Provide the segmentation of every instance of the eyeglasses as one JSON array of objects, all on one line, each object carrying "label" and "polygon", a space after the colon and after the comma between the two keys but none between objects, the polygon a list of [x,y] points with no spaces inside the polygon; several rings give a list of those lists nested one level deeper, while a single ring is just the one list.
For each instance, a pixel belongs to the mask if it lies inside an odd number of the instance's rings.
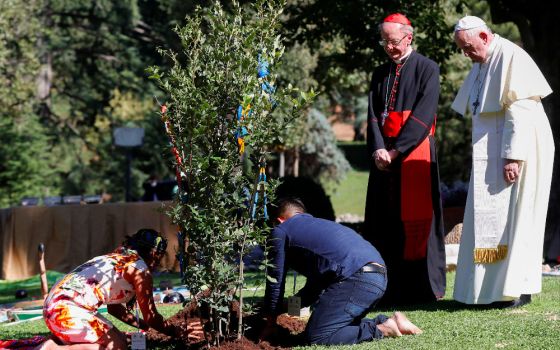
[{"label": "eyeglasses", "polygon": [[381,46],[385,47],[389,45],[393,46],[394,47],[400,45],[400,43],[410,34],[407,34],[404,36],[399,40],[387,40],[383,39],[378,42]]}]

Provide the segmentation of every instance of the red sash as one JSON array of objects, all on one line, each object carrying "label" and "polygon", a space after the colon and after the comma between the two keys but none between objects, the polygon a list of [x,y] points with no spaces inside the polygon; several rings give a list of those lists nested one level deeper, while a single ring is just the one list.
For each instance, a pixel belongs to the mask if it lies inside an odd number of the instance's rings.
[{"label": "red sash", "polygon": [[[401,217],[404,225],[405,237],[404,260],[418,260],[426,257],[428,240],[431,229],[433,214],[431,179],[431,160],[429,140],[427,136],[413,151],[402,160],[401,171]],[[384,134],[388,137],[397,137],[402,127],[410,115],[411,111],[396,112],[392,111],[388,116],[383,127]],[[431,126],[430,135],[435,135],[435,124]]]}]

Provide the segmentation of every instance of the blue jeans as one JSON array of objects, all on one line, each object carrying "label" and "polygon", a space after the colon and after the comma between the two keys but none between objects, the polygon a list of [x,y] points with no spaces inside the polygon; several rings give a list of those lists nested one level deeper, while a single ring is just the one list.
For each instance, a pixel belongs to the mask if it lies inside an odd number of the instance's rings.
[{"label": "blue jeans", "polygon": [[384,294],[387,284],[387,279],[385,273],[358,271],[348,278],[333,284],[324,290],[314,308],[306,328],[307,339],[312,344],[328,345],[343,344],[354,344],[369,340],[383,338],[382,332],[378,330],[377,325],[387,320],[386,315],[379,315],[374,319],[363,318]]}]

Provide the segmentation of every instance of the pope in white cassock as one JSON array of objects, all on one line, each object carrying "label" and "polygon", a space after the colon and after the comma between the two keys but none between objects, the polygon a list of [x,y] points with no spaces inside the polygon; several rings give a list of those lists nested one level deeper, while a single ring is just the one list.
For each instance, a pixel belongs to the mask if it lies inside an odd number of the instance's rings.
[{"label": "pope in white cassock", "polygon": [[515,307],[530,302],[530,295],[541,291],[541,267],[545,224],[550,188],[554,155],[554,145],[550,125],[540,100],[552,92],[541,72],[529,55],[520,47],[492,32],[479,17],[467,16],[460,20],[455,27],[455,43],[475,64],[458,93],[452,107],[458,113],[472,116],[472,136],[473,160],[455,281],[454,300],[469,304],[495,304],[506,307]]}]

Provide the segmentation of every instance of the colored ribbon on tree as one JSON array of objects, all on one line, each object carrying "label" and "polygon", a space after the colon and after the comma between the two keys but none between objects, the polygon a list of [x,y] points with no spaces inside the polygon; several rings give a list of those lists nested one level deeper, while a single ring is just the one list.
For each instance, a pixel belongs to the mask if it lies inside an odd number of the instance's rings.
[{"label": "colored ribbon on tree", "polygon": [[[269,65],[267,61],[265,60],[259,55],[258,62],[258,72],[257,74],[258,78],[263,78],[267,77],[270,73],[269,69]],[[272,95],[275,91],[277,89],[268,82],[266,80],[261,83],[261,90],[269,95],[270,95],[269,100],[274,108],[275,108],[277,104],[275,100],[272,97]]]},{"label": "colored ribbon on tree", "polygon": [[[248,129],[244,126],[240,126],[237,130],[235,135],[236,137],[239,151],[240,155],[244,153],[245,147],[244,137],[248,134]],[[249,103],[244,109],[240,104],[237,111],[237,116],[238,124],[240,124],[245,118],[250,116],[251,112],[251,106]]]},{"label": "colored ribbon on tree", "polygon": [[[245,148],[245,144],[244,137],[249,133],[246,127],[241,125],[243,121],[251,115],[251,103],[244,107],[241,105],[239,105],[236,114],[239,127],[236,129],[235,135],[237,142],[239,153],[243,155]],[[258,79],[264,79],[270,74],[268,62],[259,55],[258,59],[257,74]],[[275,87],[271,85],[268,81],[264,80],[261,84],[261,91],[269,95],[270,95],[269,99],[274,109],[278,103],[272,98],[272,94],[276,91]]]},{"label": "colored ribbon on tree", "polygon": [[[167,115],[168,108],[164,103],[160,108],[161,116],[162,120],[164,124],[166,133],[168,136],[171,147],[171,151],[176,159],[176,168],[175,168],[177,184],[180,192],[185,190],[184,189],[183,185],[187,185],[183,183],[183,175],[181,168],[183,165],[183,160],[177,149],[176,144],[176,140],[175,135],[173,131],[171,123]],[[181,198],[183,199],[187,197]]]},{"label": "colored ribbon on tree", "polygon": [[251,219],[255,219],[257,207],[259,199],[259,192],[262,192],[263,202],[264,214],[264,218],[268,220],[267,205],[266,183],[267,181],[265,167],[264,165],[261,165],[259,171],[257,186],[255,193],[255,196],[252,210]]}]

